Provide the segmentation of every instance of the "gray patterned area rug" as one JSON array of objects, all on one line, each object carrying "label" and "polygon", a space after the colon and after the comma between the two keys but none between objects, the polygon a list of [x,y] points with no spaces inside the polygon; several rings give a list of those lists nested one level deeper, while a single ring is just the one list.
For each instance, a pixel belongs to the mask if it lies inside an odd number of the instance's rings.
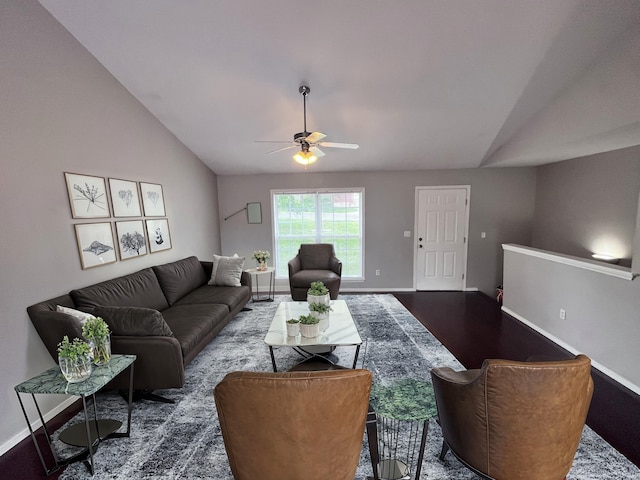
[{"label": "gray patterned area rug", "polygon": [[[248,304],[254,310],[239,313],[186,369],[186,383],[182,389],[155,392],[175,400],[175,405],[145,401],[134,403],[131,437],[110,439],[101,444],[94,458],[96,473],[91,477],[82,462],[68,466],[60,478],[65,480],[85,478],[104,479],[232,479],[226,456],[213,397],[213,388],[228,372],[237,370],[272,371],[269,351],[263,340],[279,301],[291,300],[289,296],[276,296],[275,302]],[[429,381],[429,369],[438,366],[449,366],[455,369],[463,369],[456,359],[391,295],[368,295],[341,295],[348,305],[364,342],[357,365],[374,372],[375,381],[385,384],[402,377],[417,377]],[[587,427],[567,480],[640,479],[640,470]],[[449,453],[443,463],[437,458],[442,442],[441,432],[436,422],[430,421],[421,478],[466,480],[479,478],[465,468]],[[126,419],[126,403],[115,393],[103,393],[96,396],[99,417]],[[279,370],[285,370],[299,362],[302,358],[290,348],[279,348],[275,353]],[[372,472],[365,437],[356,479],[364,479]],[[342,365],[352,366],[354,347],[339,347],[334,353]],[[56,439],[53,444],[61,455],[70,454],[70,448]],[[79,415],[69,423],[83,421]]]}]

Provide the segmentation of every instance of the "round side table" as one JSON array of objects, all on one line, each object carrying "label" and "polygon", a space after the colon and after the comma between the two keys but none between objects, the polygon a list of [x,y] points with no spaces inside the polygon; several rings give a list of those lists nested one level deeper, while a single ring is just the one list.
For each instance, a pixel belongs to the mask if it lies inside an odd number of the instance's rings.
[{"label": "round side table", "polygon": [[[255,282],[252,281],[252,302],[274,302],[275,278],[275,267],[268,267],[264,270],[260,270],[253,268],[245,270],[247,272],[251,274]],[[261,292],[260,280],[261,276],[263,280],[263,291]]]},{"label": "round side table", "polygon": [[375,382],[372,386],[367,431],[369,448],[374,475],[373,480],[392,480],[419,479],[424,455],[429,419],[438,415],[432,384],[426,381],[409,378],[395,380],[389,385],[383,385]]}]

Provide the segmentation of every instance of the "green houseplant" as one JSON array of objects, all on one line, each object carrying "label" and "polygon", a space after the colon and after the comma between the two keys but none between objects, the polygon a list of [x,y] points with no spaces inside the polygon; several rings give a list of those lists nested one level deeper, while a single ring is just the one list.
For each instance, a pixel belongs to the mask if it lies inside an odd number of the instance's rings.
[{"label": "green houseplant", "polygon": [[333,310],[330,305],[325,303],[309,303],[310,314],[316,316],[319,320],[319,329],[321,333],[327,330],[329,326],[329,318],[330,314],[329,312]]},{"label": "green houseplant", "polygon": [[313,315],[309,314],[310,315],[302,315],[299,317],[300,325],[300,332],[302,336],[309,338],[315,337],[319,335],[319,318]]},{"label": "green houseplant", "polygon": [[58,361],[62,374],[69,383],[77,383],[86,380],[91,375],[92,365],[91,349],[88,343],[77,338],[70,341],[68,336],[64,336],[62,341],[58,345]]},{"label": "green houseplant", "polygon": [[110,337],[110,332],[108,326],[102,317],[95,317],[87,320],[83,326],[82,333],[85,338],[89,343],[92,349],[93,356],[93,360],[96,365],[100,365],[107,364],[110,360],[111,356]]},{"label": "green houseplant", "polygon": [[267,269],[266,263],[269,258],[270,258],[270,253],[267,251],[257,250],[253,252],[252,258],[256,260],[259,264],[256,270],[263,271]]},{"label": "green houseplant", "polygon": [[322,281],[318,281],[310,283],[310,287],[307,292],[307,300],[309,304],[315,303],[326,304],[330,304],[330,299],[329,290]]},{"label": "green houseplant", "polygon": [[291,318],[286,321],[287,335],[290,336],[296,336],[299,334],[300,330],[300,321],[299,319]]}]

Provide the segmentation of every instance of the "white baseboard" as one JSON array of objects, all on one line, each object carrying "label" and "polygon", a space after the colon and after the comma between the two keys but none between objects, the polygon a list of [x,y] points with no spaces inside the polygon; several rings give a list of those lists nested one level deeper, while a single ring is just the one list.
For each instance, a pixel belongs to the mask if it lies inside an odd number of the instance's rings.
[{"label": "white baseboard", "polygon": [[[522,322],[547,338],[575,355],[582,353],[577,349],[551,334],[520,315],[512,311],[503,305],[501,310]],[[591,358],[592,366],[614,380],[637,394],[640,394],[640,387]]]},{"label": "white baseboard", "polygon": [[[3,455],[17,445],[26,438],[30,436],[29,428],[25,427],[22,431],[19,432],[11,438],[0,445],[0,456]],[[48,422],[75,402],[79,397],[70,397],[45,414],[43,414],[45,422]],[[31,423],[31,427],[34,431],[41,427],[41,423],[39,417],[33,422]],[[27,395],[23,395],[23,403],[27,399]]]}]

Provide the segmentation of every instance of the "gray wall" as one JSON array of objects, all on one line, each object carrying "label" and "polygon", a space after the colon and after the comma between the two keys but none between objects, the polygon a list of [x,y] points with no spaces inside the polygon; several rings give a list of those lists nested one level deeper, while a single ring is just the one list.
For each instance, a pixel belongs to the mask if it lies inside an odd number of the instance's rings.
[{"label": "gray wall", "polygon": [[[505,251],[504,288],[504,307],[507,312],[528,322],[535,328],[575,353],[584,353],[592,358],[598,368],[605,367],[605,372],[640,394],[640,373],[637,367],[640,362],[640,349],[636,346],[640,335],[640,324],[638,314],[640,310],[640,282],[626,280],[564,264],[559,261],[553,261],[511,251]],[[566,318],[562,321],[558,315],[561,308],[566,311]]]},{"label": "gray wall", "polygon": [[609,253],[622,259],[620,265],[630,267],[632,256],[638,206],[638,195],[640,191],[640,146],[607,153],[570,160],[538,167],[537,186],[532,246],[546,250],[587,258],[594,252]]},{"label": "gray wall", "polygon": [[[217,211],[216,177],[151,115],[77,42],[34,0],[2,1],[0,20],[0,103],[2,110],[0,117],[0,219],[0,244],[3,250],[0,259],[0,321],[2,328],[0,340],[0,404],[3,408],[0,423],[0,454],[17,441],[26,426],[12,386],[54,365],[32,325],[25,310],[29,305],[67,292],[71,289],[191,255],[207,258],[220,251]],[[63,175],[65,171],[163,184],[173,246],[171,250],[87,270],[81,270],[73,226],[83,220],[72,220]],[[46,412],[65,398],[42,397]]]},{"label": "gray wall", "polygon": [[[329,174],[307,172],[287,175],[218,176],[219,212],[223,254],[237,253],[246,256],[249,266],[255,263],[249,258],[254,249],[266,249],[273,252],[272,226],[270,189],[365,187],[365,282],[344,282],[343,289],[369,289],[392,290],[413,288],[413,235],[416,186],[459,185],[471,185],[470,230],[468,252],[467,288],[477,288],[493,297],[497,285],[502,282],[502,242],[530,243],[531,237],[531,220],[533,216],[535,187],[535,170],[531,168],[505,169],[492,169],[444,170],[430,171]],[[250,202],[262,202],[263,220],[262,225],[248,224],[244,212],[225,221],[221,220]],[[285,278],[276,282],[280,289],[289,287]],[[405,230],[412,231],[412,238],[402,237]],[[375,269],[381,269],[381,276],[375,276]],[[481,240],[481,232],[486,232],[486,238]]]}]

